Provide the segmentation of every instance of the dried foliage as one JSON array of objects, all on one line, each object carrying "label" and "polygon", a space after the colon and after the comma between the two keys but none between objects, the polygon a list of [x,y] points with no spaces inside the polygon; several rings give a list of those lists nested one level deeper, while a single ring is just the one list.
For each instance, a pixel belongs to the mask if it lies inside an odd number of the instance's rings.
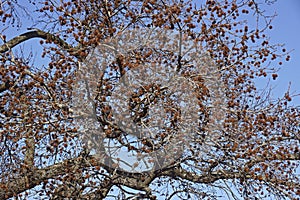
[{"label": "dried foliage", "polygon": [[[271,24],[273,16],[266,16],[261,7],[261,2],[254,0],[233,1],[221,0],[192,1],[170,0],[70,0],[22,1],[4,1],[0,3],[0,18],[2,22],[0,56],[0,199],[15,197],[22,199],[34,197],[57,199],[100,199],[108,197],[118,199],[222,199],[226,198],[231,199],[300,199],[299,161],[300,157],[300,116],[299,107],[291,106],[292,95],[287,91],[281,99],[273,100],[268,89],[261,91],[255,87],[255,79],[262,76],[276,80],[278,67],[291,58],[283,46],[270,43],[265,31],[273,28]],[[204,79],[199,76],[191,76],[194,67],[178,52],[159,52],[155,49],[138,49],[126,57],[118,57],[115,62],[109,63],[99,76],[98,94],[93,100],[95,104],[95,112],[106,139],[117,140],[129,150],[147,154],[167,142],[168,135],[176,135],[181,111],[171,102],[164,100],[170,123],[150,141],[146,138],[136,137],[142,146],[133,146],[128,139],[130,136],[112,122],[112,108],[106,105],[120,79],[129,71],[148,61],[167,64],[177,70],[180,75],[193,78],[196,84],[197,109],[199,116],[198,126],[189,147],[181,151],[181,155],[166,167],[162,168],[154,167],[150,170],[141,172],[123,170],[111,159],[103,162],[86,150],[81,140],[83,132],[75,121],[74,111],[70,104],[77,74],[83,62],[92,50],[105,40],[137,28],[151,28],[170,30],[184,34],[197,43],[217,67],[218,78],[222,83],[226,107],[220,130],[215,134],[211,134],[213,127],[207,127],[207,120],[212,113],[209,104],[212,97]],[[150,104],[156,103],[157,98],[166,99],[169,94],[164,92],[164,88],[156,84],[150,84],[133,94],[129,106],[137,123],[148,117],[147,112]],[[16,52],[17,46],[33,38],[39,38],[40,42],[35,45],[43,47],[42,56]],[[21,35],[16,35],[12,39],[6,38],[5,33],[25,26],[22,22],[26,17],[34,28]],[[47,61],[41,67],[38,61],[43,59]],[[144,98],[147,93],[151,98]]]}]

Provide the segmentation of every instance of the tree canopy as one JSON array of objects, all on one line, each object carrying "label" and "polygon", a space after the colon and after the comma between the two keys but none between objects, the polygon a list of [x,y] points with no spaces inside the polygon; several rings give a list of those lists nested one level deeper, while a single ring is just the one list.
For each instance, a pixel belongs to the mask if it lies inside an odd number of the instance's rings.
[{"label": "tree canopy", "polygon": [[203,1],[179,0],[59,0],[31,1],[3,0],[0,4],[1,33],[0,60],[0,199],[16,198],[21,199],[39,198],[60,199],[300,199],[300,107],[291,104],[293,95],[286,91],[284,97],[277,99],[272,97],[270,88],[258,89],[256,79],[263,77],[275,81],[280,74],[279,67],[291,58],[284,45],[271,43],[267,33],[272,27],[273,15],[269,15],[261,8],[275,2],[254,0],[209,0]]}]

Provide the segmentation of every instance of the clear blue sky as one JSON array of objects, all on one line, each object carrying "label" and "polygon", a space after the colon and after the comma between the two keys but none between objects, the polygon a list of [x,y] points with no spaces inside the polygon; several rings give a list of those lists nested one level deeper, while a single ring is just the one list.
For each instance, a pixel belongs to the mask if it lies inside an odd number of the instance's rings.
[{"label": "clear blue sky", "polygon": [[[300,0],[277,0],[276,4],[266,7],[266,11],[269,13],[276,12],[278,16],[274,19],[273,24],[274,28],[270,31],[268,33],[273,43],[282,43],[286,45],[286,50],[293,50],[291,53],[291,60],[288,62],[284,62],[279,72],[279,76],[277,81],[271,81],[272,85],[275,86],[273,93],[274,96],[278,97],[282,96],[287,88],[290,81],[292,82],[291,88],[291,92],[300,93]],[[294,104],[300,105],[300,97],[296,97],[293,101]]]}]

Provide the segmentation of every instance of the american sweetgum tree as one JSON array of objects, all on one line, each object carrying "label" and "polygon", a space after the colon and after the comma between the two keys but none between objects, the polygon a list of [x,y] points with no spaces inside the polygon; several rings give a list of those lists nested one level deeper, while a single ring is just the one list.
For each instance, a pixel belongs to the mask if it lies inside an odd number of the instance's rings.
[{"label": "american sweetgum tree", "polygon": [[[4,0],[0,4],[1,31],[0,62],[0,199],[16,198],[21,199],[39,198],[60,199],[245,199],[300,199],[299,162],[300,158],[299,107],[289,105],[293,97],[288,90],[281,99],[273,99],[269,89],[258,90],[255,81],[259,76],[276,80],[279,66],[291,58],[284,46],[270,43],[266,31],[272,28],[272,16],[267,16],[260,6],[266,2],[254,0],[231,1],[223,0],[190,1],[172,0],[86,0],[50,0],[37,2],[31,1]],[[151,134],[133,133],[128,121],[133,121],[136,127],[148,127],[160,123],[157,129],[151,129]],[[144,81],[154,65],[159,72],[155,78]],[[186,93],[194,100],[184,103]],[[173,74],[175,78],[168,82],[169,74]],[[124,48],[127,52],[118,51],[117,46]],[[120,151],[133,157],[120,156]],[[124,105],[121,101],[122,96],[127,98]],[[27,47],[30,40],[34,48]],[[130,72],[139,72],[129,77]],[[108,153],[113,150],[118,153]]]}]

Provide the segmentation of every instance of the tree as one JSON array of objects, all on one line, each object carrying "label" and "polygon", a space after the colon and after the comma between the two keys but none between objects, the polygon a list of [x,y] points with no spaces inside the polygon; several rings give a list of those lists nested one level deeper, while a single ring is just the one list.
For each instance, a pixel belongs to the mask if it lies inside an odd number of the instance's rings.
[{"label": "tree", "polygon": [[[218,198],[243,199],[300,199],[299,163],[300,157],[299,107],[290,105],[293,96],[287,91],[282,99],[272,100],[269,89],[257,90],[254,82],[257,77],[270,77],[276,79],[278,66],[283,64],[282,58],[288,61],[290,57],[282,45],[271,45],[265,31],[272,28],[272,16],[266,16],[257,0],[231,1],[208,0],[204,2],[159,0],[69,1],[46,0],[39,2],[2,1],[0,12],[2,23],[0,72],[0,133],[1,161],[0,200],[13,197],[26,198],[42,196],[53,199],[100,199],[104,198],[127,199],[213,199]],[[34,38],[40,39],[35,45],[43,47],[43,52],[28,52],[27,42]],[[5,34],[20,29],[29,28],[26,32],[8,39]],[[158,66],[153,77],[147,75],[153,65]],[[112,150],[120,154],[121,150],[134,156],[126,159]],[[149,130],[152,124],[159,126],[145,134],[138,131]],[[118,45],[127,48],[128,52],[123,53],[117,49]],[[147,76],[153,82],[138,82]],[[146,162],[140,171],[134,167],[140,167],[142,162]],[[128,162],[131,168],[125,168],[123,162]],[[127,97],[126,104],[119,99]],[[170,73],[174,75],[164,83]],[[134,121],[133,128],[129,125],[130,121]],[[185,47],[197,49],[188,51]],[[106,61],[111,54],[113,59]],[[22,24],[25,19],[30,22]]]}]

